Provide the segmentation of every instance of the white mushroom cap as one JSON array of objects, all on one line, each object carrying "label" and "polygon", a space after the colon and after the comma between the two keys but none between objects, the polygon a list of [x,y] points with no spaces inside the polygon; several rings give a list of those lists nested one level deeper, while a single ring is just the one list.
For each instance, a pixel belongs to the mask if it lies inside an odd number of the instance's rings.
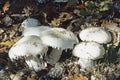
[{"label": "white mushroom cap", "polygon": [[100,43],[107,43],[111,41],[111,37],[110,33],[104,30],[103,28],[99,27],[92,27],[90,28],[89,28],[82,30],[79,34],[80,39],[83,41],[94,41]]},{"label": "white mushroom cap", "polygon": [[37,27],[33,27],[25,28],[22,34],[24,35],[22,36],[31,36],[29,35],[41,36],[41,34],[42,32],[51,28],[50,26],[39,26]]},{"label": "white mushroom cap", "polygon": [[105,50],[103,46],[97,43],[93,42],[81,42],[80,44],[76,45],[74,49],[73,50],[73,55],[80,58],[89,59],[95,60],[96,59],[102,58],[105,53]]},{"label": "white mushroom cap", "polygon": [[45,44],[54,48],[68,49],[68,48],[72,49],[74,45],[74,44],[78,43],[78,40],[76,36],[70,31],[68,31],[62,28],[51,28],[51,29],[44,31],[41,37],[41,39],[43,42]]},{"label": "white mushroom cap", "polygon": [[23,28],[34,27],[41,25],[40,24],[39,20],[38,20],[34,18],[28,18],[24,20],[21,25]]},{"label": "white mushroom cap", "polygon": [[42,57],[47,51],[48,49],[48,47],[42,43],[39,37],[35,36],[28,36],[21,38],[18,42],[11,47],[9,51],[9,56],[11,60],[20,58],[25,56],[26,57],[32,55],[34,56],[39,55]]},{"label": "white mushroom cap", "polygon": [[45,69],[47,67],[47,63],[42,60],[38,58],[33,56],[28,56],[30,57],[26,57],[25,61],[30,69],[32,69],[36,71],[43,69]]}]

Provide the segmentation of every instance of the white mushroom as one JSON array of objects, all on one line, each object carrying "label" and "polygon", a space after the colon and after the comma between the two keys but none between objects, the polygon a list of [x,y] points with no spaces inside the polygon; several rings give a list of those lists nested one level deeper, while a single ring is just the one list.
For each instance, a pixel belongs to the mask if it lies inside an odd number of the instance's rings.
[{"label": "white mushroom", "polygon": [[79,57],[79,61],[78,62],[84,70],[84,68],[85,68],[89,68],[88,69],[92,67],[93,65],[94,67],[94,61],[92,61],[98,59],[102,58],[105,53],[105,50],[103,46],[97,43],[93,42],[81,42],[80,44],[76,45],[74,49],[73,50],[73,55],[77,57]]},{"label": "white mushroom", "polygon": [[28,18],[24,20],[21,24],[21,25],[23,28],[34,27],[41,25],[40,24],[39,20],[38,20],[34,18]]},{"label": "white mushroom", "polygon": [[89,28],[82,30],[79,34],[80,39],[83,41],[94,41],[100,43],[107,43],[111,41],[111,37],[110,33],[104,30],[103,28],[99,27],[92,27],[90,28]]},{"label": "white mushroom", "polygon": [[16,59],[22,57],[26,56],[25,57],[32,55],[36,57],[38,55],[40,55],[42,57],[47,51],[48,47],[42,43],[39,37],[35,36],[28,36],[21,38],[18,42],[11,47],[9,51],[9,56],[11,60]]},{"label": "white mushroom", "polygon": [[61,56],[62,52],[62,50],[69,49],[73,49],[75,43],[76,45],[78,42],[78,40],[76,36],[70,31],[68,31],[62,28],[52,28],[48,30],[47,30],[42,33],[41,39],[43,42],[45,44],[53,48],[53,50],[50,54],[48,58],[47,56],[48,59],[45,59],[49,62],[47,63],[54,64],[58,61]]},{"label": "white mushroom", "polygon": [[56,48],[60,49],[58,48],[63,49],[71,49],[75,46],[73,45],[78,43],[78,40],[76,36],[70,31],[68,31],[62,28],[52,28],[48,30],[47,30],[42,33],[41,39],[43,42],[45,44],[54,48]]},{"label": "white mushroom", "polygon": [[24,35],[22,36],[28,36],[32,35],[39,36],[40,37],[42,32],[51,28],[50,26],[38,26],[36,27],[31,27],[25,28],[22,34]]},{"label": "white mushroom", "polygon": [[[39,37],[35,36],[26,36],[24,37],[18,41],[15,45],[13,45],[9,51],[9,57],[12,61],[17,60],[22,58],[23,59],[24,58],[30,69],[31,69],[33,65],[34,65],[33,69],[37,71],[38,70],[43,69],[43,67],[47,67],[46,66],[42,64],[46,62],[39,62],[39,60],[40,60],[44,61],[42,60],[44,55],[47,53],[48,47],[42,43]],[[37,57],[40,56],[39,58]]]}]

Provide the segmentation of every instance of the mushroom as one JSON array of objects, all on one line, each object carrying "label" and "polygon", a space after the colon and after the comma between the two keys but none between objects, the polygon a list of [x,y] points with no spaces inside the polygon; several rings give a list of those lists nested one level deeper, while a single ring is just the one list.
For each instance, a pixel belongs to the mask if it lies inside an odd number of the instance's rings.
[{"label": "mushroom", "polygon": [[24,29],[22,34],[24,35],[22,36],[28,36],[32,35],[39,36],[40,37],[42,32],[51,28],[50,26],[38,26],[36,27],[29,27]]},{"label": "mushroom", "polygon": [[99,27],[92,27],[85,29],[80,32],[79,35],[80,39],[83,41],[92,41],[97,42],[103,44],[105,44],[111,41],[111,37],[110,33],[104,30],[103,28]]},{"label": "mushroom", "polygon": [[61,56],[63,50],[72,49],[73,49],[75,43],[76,45],[78,43],[78,39],[77,38],[71,31],[68,31],[62,28],[52,28],[48,30],[47,30],[42,33],[41,39],[44,44],[49,46],[50,47],[54,48],[53,49],[50,54],[49,57],[48,56],[46,60],[49,62],[47,63],[54,64],[58,61]]},{"label": "mushroom", "polygon": [[81,67],[83,69],[90,69],[94,66],[95,66],[94,60],[102,58],[105,53],[105,50],[103,46],[95,42],[82,42],[78,44],[78,46],[77,44],[73,50],[73,55],[77,57],[79,57],[78,65],[79,63]]},{"label": "mushroom", "polygon": [[34,18],[28,18],[24,20],[21,24],[21,25],[23,28],[34,27],[41,25],[40,24],[39,20],[38,20]]},{"label": "mushroom", "polygon": [[[13,61],[16,60],[23,58],[25,59],[26,62],[26,60],[29,56],[33,56],[34,57],[30,59],[34,59],[30,61],[32,62],[33,60],[35,63],[35,58],[38,58],[39,55],[39,59],[43,59],[43,56],[47,53],[48,47],[42,43],[41,39],[39,37],[35,36],[26,36],[22,38],[17,42],[15,42],[17,43],[13,45],[10,49],[8,54],[10,59]],[[28,66],[30,67],[32,66],[29,66],[29,63]],[[34,65],[37,66],[37,65],[38,64]]]}]

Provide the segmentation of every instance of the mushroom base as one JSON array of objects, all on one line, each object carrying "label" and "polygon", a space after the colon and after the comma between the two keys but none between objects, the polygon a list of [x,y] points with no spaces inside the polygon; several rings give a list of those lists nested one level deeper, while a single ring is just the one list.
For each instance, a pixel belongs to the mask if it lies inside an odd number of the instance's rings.
[{"label": "mushroom base", "polygon": [[95,62],[93,60],[89,59],[79,58],[78,63],[81,67],[83,69],[90,70],[95,66]]}]

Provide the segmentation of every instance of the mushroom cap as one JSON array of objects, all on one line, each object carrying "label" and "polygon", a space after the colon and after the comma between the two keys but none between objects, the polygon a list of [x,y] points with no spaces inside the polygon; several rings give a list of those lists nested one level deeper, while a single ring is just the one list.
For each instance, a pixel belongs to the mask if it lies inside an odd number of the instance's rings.
[{"label": "mushroom cap", "polygon": [[16,59],[23,57],[26,57],[31,55],[35,56],[40,55],[41,58],[47,51],[48,47],[42,43],[39,37],[35,36],[27,36],[22,38],[21,38],[18,42],[11,47],[9,51],[9,54],[8,54],[11,60]]},{"label": "mushroom cap", "polygon": [[73,48],[74,44],[78,43],[78,40],[76,36],[70,31],[68,31],[62,28],[52,28],[48,30],[47,30],[42,33],[41,39],[43,42],[45,44],[51,47],[55,48],[68,49],[68,48],[71,49]]},{"label": "mushroom cap", "polygon": [[41,36],[41,34],[42,32],[51,28],[50,26],[39,26],[37,27],[33,27],[25,28],[22,34],[24,35],[22,36],[29,36],[33,35],[37,36]]},{"label": "mushroom cap", "polygon": [[103,28],[99,27],[92,27],[90,28],[89,28],[82,30],[79,34],[80,39],[83,41],[94,41],[100,43],[107,43],[111,41],[111,37],[110,33],[104,30]]},{"label": "mushroom cap", "polygon": [[38,20],[34,18],[28,18],[24,20],[21,24],[21,25],[23,28],[34,27],[41,25],[40,24],[39,20]]},{"label": "mushroom cap", "polygon": [[43,60],[33,56],[30,56],[26,57],[25,61],[30,69],[32,69],[36,71],[38,71],[42,69],[45,69],[47,67],[47,63],[43,61]]},{"label": "mushroom cap", "polygon": [[93,42],[82,42],[75,46],[74,50],[73,48],[73,55],[80,58],[89,59],[95,60],[96,59],[102,58],[105,53],[105,50],[103,46],[97,43]]}]

